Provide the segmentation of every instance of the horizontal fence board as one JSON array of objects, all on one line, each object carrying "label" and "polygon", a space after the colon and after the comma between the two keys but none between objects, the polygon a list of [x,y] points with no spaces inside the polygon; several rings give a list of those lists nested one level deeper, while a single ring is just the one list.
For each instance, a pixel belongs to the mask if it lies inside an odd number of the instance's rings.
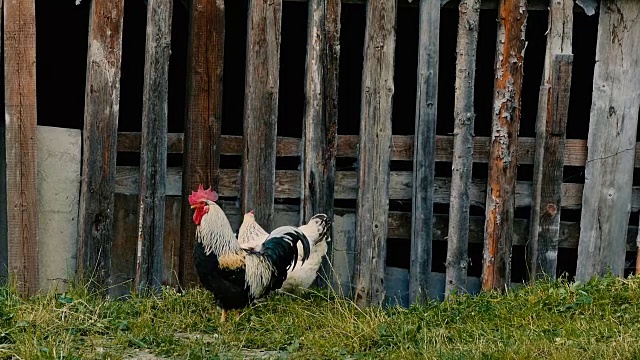
[{"label": "horizontal fence board", "polygon": [[[390,211],[388,219],[388,238],[395,239],[409,239],[411,228],[411,214],[408,212]],[[577,248],[580,228],[578,223],[564,221],[560,223],[560,228],[558,244],[559,248]],[[274,227],[297,223],[299,216],[299,205],[274,204],[275,215]],[[469,224],[469,243],[476,244],[483,244],[484,222],[484,216],[471,216]],[[242,220],[242,215],[237,203],[233,201],[218,201],[219,205],[223,208],[234,230],[238,229]],[[446,241],[448,226],[448,215],[444,214],[434,214],[433,241]],[[515,218],[514,223],[514,231],[513,246],[525,246],[528,234],[528,220]],[[177,226],[177,222],[169,222],[171,218],[169,214],[178,211],[169,209],[179,206],[173,202],[180,202],[179,197],[171,196],[168,201],[165,226],[167,230]],[[344,218],[347,224],[354,224],[355,209],[335,208],[334,218]],[[627,235],[626,246],[627,251],[636,251],[635,239],[638,233],[638,226],[629,226]],[[341,228],[336,230],[336,234],[351,234],[354,229],[347,229]],[[166,271],[165,281],[169,281],[170,271]],[[167,234],[165,240],[179,235],[171,235]],[[136,209],[129,209],[131,213]],[[338,247],[336,250],[345,250]]]},{"label": "horizontal fence board", "polygon": [[[542,0],[528,0],[527,10],[544,11],[548,10],[548,1]],[[498,0],[482,0],[480,8],[484,10],[488,10],[497,9]],[[416,0],[398,0],[398,6],[405,7],[417,7],[420,2]],[[440,0],[443,8],[455,9],[458,5],[458,1],[450,0]],[[364,5],[367,0],[342,0],[342,4],[359,4]],[[307,0],[283,0],[286,2],[307,2]],[[584,12],[580,6],[574,7],[574,11],[580,12]]]},{"label": "horizontal fence board", "polygon": [[[298,170],[277,170],[275,184],[275,198],[299,198],[300,176]],[[406,200],[411,199],[412,180],[411,172],[403,171],[391,171],[389,197],[393,200]],[[116,182],[116,193],[131,194],[137,194],[139,190],[139,167],[117,167]],[[335,199],[355,199],[357,188],[357,172],[352,172],[341,171],[336,173],[336,180]],[[222,169],[219,187],[219,195],[223,197],[239,197],[240,181],[240,170],[230,169]],[[566,209],[580,209],[582,201],[582,193],[583,185],[575,183],[563,183],[562,188],[562,197],[561,208]],[[166,195],[181,195],[181,168],[169,167],[167,175]],[[449,203],[451,179],[446,178],[436,178],[435,185],[434,203],[445,204]],[[518,181],[516,188],[516,207],[525,207],[531,205],[531,182]],[[470,195],[472,205],[484,207],[485,201],[486,181],[474,179],[471,186]],[[634,187],[632,198],[632,211],[638,211],[640,207],[640,187]]]},{"label": "horizontal fence board", "polygon": [[[574,139],[566,139],[565,144],[564,166],[585,166],[587,153],[586,140]],[[396,161],[413,161],[413,135],[394,135],[392,139],[391,160]],[[296,157],[301,155],[301,139],[288,137],[277,137],[276,157]],[[533,164],[535,148],[535,138],[529,137],[519,137],[517,150],[518,164],[523,165]],[[358,135],[338,135],[337,157],[356,158],[358,149]],[[453,136],[438,135],[436,139],[436,162],[451,162],[453,157]],[[118,138],[118,152],[140,152],[140,133],[126,132],[120,132]],[[221,155],[235,155],[240,156],[242,152],[242,136],[222,135]],[[487,163],[489,156],[489,137],[474,137],[473,159],[474,163]],[[168,133],[168,153],[183,153],[183,133]],[[640,143],[637,143],[635,153],[635,167],[640,167]]]}]

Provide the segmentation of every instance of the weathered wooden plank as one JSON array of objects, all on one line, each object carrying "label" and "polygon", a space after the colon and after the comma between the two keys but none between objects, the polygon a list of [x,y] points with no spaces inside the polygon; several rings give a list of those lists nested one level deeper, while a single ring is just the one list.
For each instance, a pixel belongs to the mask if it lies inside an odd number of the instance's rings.
[{"label": "weathered wooden plank", "polygon": [[279,84],[279,68],[281,33],[282,0],[249,0],[249,15],[244,112],[244,128],[242,170],[242,211],[255,210],[256,220],[269,232],[273,225],[273,207],[275,172]]},{"label": "weathered wooden plank", "polygon": [[[338,91],[340,44],[340,22],[341,4],[339,0],[310,0],[308,12],[309,16],[307,39],[306,75],[305,94],[305,108],[302,137],[302,155],[301,222],[304,223],[317,213],[324,213],[333,218],[334,189],[335,185],[335,166],[338,118]],[[320,285],[328,285],[331,271],[329,262],[332,252],[332,242],[328,242],[327,257],[324,258],[319,278]]]},{"label": "weathered wooden plank", "polygon": [[[276,170],[275,198],[300,198],[300,175],[298,171],[292,170]],[[389,198],[395,200],[411,199],[412,191],[412,172],[392,171],[390,177]],[[139,169],[135,167],[118,167],[116,179],[116,192],[126,194],[139,194]],[[358,184],[357,173],[342,171],[336,173],[335,199],[355,199],[357,195]],[[222,197],[237,197],[240,193],[240,170],[222,169],[218,192]],[[561,208],[566,209],[581,209],[582,199],[583,184],[565,183],[562,186],[562,195]],[[471,205],[485,207],[487,181],[483,180],[473,179],[470,189],[470,199]],[[434,202],[440,204],[449,204],[451,183],[450,179],[436,177],[435,181]],[[515,204],[517,208],[531,206],[532,182],[518,181],[516,185],[516,200]],[[176,196],[181,194],[181,168],[168,168],[166,195]],[[633,187],[631,211],[640,211],[640,187]]]},{"label": "weathered wooden plank", "polygon": [[583,281],[609,271],[616,275],[623,275],[625,260],[625,240],[629,220],[633,177],[634,150],[640,103],[640,31],[640,8],[634,0],[602,0],[600,8],[598,35],[588,142],[588,158],[585,170],[585,179],[576,280]]},{"label": "weathered wooden plank", "polygon": [[[182,194],[190,194],[202,183],[205,187],[212,186],[217,190],[220,176],[219,169],[222,104],[222,87],[225,27],[224,1],[194,0],[190,9],[190,21],[186,94],[185,140],[184,144]],[[192,256],[195,243],[195,226],[192,219],[192,211],[187,201],[183,201],[181,216],[180,268],[179,275],[180,283],[184,286],[195,283],[198,279],[196,274]]]},{"label": "weathered wooden plank", "polygon": [[163,247],[165,211],[165,196],[167,161],[168,84],[169,59],[171,50],[171,29],[173,5],[173,0],[150,0],[147,6],[147,21],[142,123],[142,144],[141,148],[139,214],[136,266],[135,287],[140,293],[149,287],[159,291],[162,285],[163,267]]},{"label": "weathered wooden plank", "polygon": [[381,305],[384,299],[384,268],[385,264],[390,173],[391,122],[394,87],[393,77],[394,73],[395,29],[397,10],[397,0],[372,0],[367,2],[365,36],[360,125],[360,135],[358,183],[357,198],[355,267],[353,276],[355,288],[355,302],[358,306]]},{"label": "weathered wooden plank", "polygon": [[[557,240],[559,232],[561,191],[563,171],[564,146],[570,89],[572,62],[571,56],[573,24],[573,0],[568,0],[550,1],[549,14],[549,29],[547,33],[546,51],[536,124],[536,149],[534,161],[533,194],[530,221],[538,225],[530,227],[530,237],[526,255],[529,266],[529,278],[533,281],[538,277],[549,276],[555,279],[557,263]],[[566,54],[570,57],[556,58],[557,54]]]},{"label": "weathered wooden plank", "polygon": [[432,250],[433,199],[435,170],[435,138],[437,115],[438,74],[439,54],[440,10],[440,0],[420,0],[419,15],[419,31],[416,109],[413,167],[412,225],[409,289],[409,301],[413,303],[425,300],[428,296],[429,276],[431,272]]},{"label": "weathered wooden plank", "polygon": [[548,276],[555,279],[557,263],[557,245],[559,230],[563,174],[563,155],[566,126],[568,114],[573,54],[552,55],[553,59],[552,67],[549,72],[549,82],[541,86],[538,120],[538,147],[534,169],[531,222],[538,225],[531,227],[530,238],[527,254],[530,279]]},{"label": "weathered wooden plank", "polygon": [[[6,152],[6,123],[0,123],[0,189],[5,190],[0,192],[0,282],[6,281],[8,274],[8,250],[7,227],[7,203]],[[0,24],[0,28],[4,29],[3,14],[3,2],[0,2]],[[4,48],[0,49],[4,54]]]},{"label": "weathered wooden plank", "polygon": [[[586,140],[574,139],[565,140],[564,162],[565,166],[585,166],[587,151]],[[413,157],[413,136],[399,135],[392,135],[391,160],[412,161]],[[435,158],[437,162],[451,162],[453,158],[454,136],[436,135]],[[277,137],[276,144],[276,157],[287,156],[295,157],[301,155],[301,139],[286,137]],[[347,157],[356,158],[358,149],[358,135],[338,135],[336,157]],[[516,151],[519,164],[534,164],[535,138],[519,137]],[[121,132],[118,138],[118,152],[140,152],[140,133]],[[242,136],[223,135],[221,139],[220,150],[221,155],[242,155]],[[489,137],[473,137],[473,163],[487,163],[489,158]],[[181,133],[168,133],[168,153],[182,153],[183,138]],[[636,144],[635,157],[635,167],[640,167],[640,144]]]},{"label": "weathered wooden plank", "polygon": [[124,0],[109,1],[96,0],[91,2],[91,10],[85,102],[85,119],[83,135],[83,158],[80,202],[78,256],[78,276],[97,290],[102,290],[109,285],[111,258],[111,246],[114,234],[113,229],[118,114],[120,95],[120,74],[122,50],[122,36]]},{"label": "weathered wooden plank", "polygon": [[510,265],[515,199],[517,133],[519,128],[525,34],[527,14],[526,9],[526,0],[499,0],[498,30],[496,48],[496,75],[494,83],[494,110],[493,114],[486,210],[485,241],[482,278],[483,289],[501,289],[510,283]]},{"label": "weathered wooden plank", "polygon": [[457,57],[456,68],[454,118],[455,116],[454,133],[454,154],[452,166],[451,196],[449,209],[450,219],[448,230],[448,242],[446,268],[445,297],[452,293],[465,291],[467,278],[468,258],[470,190],[472,179],[474,122],[475,118],[474,101],[476,55],[479,27],[480,0],[462,0],[459,5],[459,19],[456,52]]},{"label": "weathered wooden plank", "polygon": [[[527,4],[527,9],[530,11],[546,11],[548,8],[549,0],[529,0]],[[480,5],[482,10],[495,10],[498,6],[498,0],[482,0]],[[413,0],[401,0],[397,2],[399,7],[414,7],[418,6],[417,1]],[[442,8],[453,8],[457,5],[457,1],[447,0],[441,0]],[[367,0],[342,0],[342,3],[349,4],[364,4]],[[579,5],[574,8],[574,12],[585,12]],[[284,1],[297,2],[306,2],[309,0],[286,0]]]},{"label": "weathered wooden plank", "polygon": [[4,3],[4,55],[6,150],[6,164],[8,272],[15,282],[20,295],[28,296],[36,293],[39,285],[38,248],[38,232],[36,170],[37,145],[36,138],[37,111],[36,94],[36,33],[35,0],[15,0]]}]

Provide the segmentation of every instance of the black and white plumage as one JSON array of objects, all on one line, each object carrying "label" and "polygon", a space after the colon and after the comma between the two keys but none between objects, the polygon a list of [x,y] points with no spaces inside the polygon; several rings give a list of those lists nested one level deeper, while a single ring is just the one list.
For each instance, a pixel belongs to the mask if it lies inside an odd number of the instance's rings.
[{"label": "black and white plumage", "polygon": [[188,198],[195,211],[193,220],[196,225],[196,244],[194,250],[194,262],[200,281],[204,287],[213,293],[218,305],[223,309],[222,322],[226,319],[227,311],[239,309],[281,287],[287,276],[289,268],[296,266],[298,258],[298,241],[302,244],[303,251],[302,262],[307,261],[309,254],[309,242],[304,233],[292,226],[280,227],[271,232],[259,251],[252,251],[241,248],[226,216],[221,208],[216,204],[217,194],[209,189],[205,190],[201,187]]}]

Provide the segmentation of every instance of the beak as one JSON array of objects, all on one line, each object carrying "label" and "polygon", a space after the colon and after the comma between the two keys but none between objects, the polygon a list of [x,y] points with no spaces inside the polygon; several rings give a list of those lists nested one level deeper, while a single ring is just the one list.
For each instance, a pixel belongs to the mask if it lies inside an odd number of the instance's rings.
[{"label": "beak", "polygon": [[191,208],[192,209],[196,208],[200,205],[192,205]]}]

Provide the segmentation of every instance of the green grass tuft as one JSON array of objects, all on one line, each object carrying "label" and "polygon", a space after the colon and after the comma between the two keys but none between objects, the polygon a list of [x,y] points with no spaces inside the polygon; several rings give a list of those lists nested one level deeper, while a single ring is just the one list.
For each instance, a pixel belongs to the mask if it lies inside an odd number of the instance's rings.
[{"label": "green grass tuft", "polygon": [[23,300],[9,287],[0,287],[0,359],[125,359],[147,353],[163,358],[191,359],[279,358],[378,359],[405,359],[409,358],[450,359],[630,359],[640,358],[640,276],[625,279],[607,277],[584,284],[575,284],[565,281],[541,282],[503,294],[485,293],[477,296],[459,295],[444,303],[432,302],[407,308],[371,308],[360,310],[350,301],[322,291],[314,291],[301,296],[274,295],[244,311],[239,319],[219,324],[220,312],[213,304],[212,296],[205,290],[195,289],[181,294],[169,288],[156,296],[133,296],[127,300],[104,300],[76,285],[63,295],[49,294]]}]

